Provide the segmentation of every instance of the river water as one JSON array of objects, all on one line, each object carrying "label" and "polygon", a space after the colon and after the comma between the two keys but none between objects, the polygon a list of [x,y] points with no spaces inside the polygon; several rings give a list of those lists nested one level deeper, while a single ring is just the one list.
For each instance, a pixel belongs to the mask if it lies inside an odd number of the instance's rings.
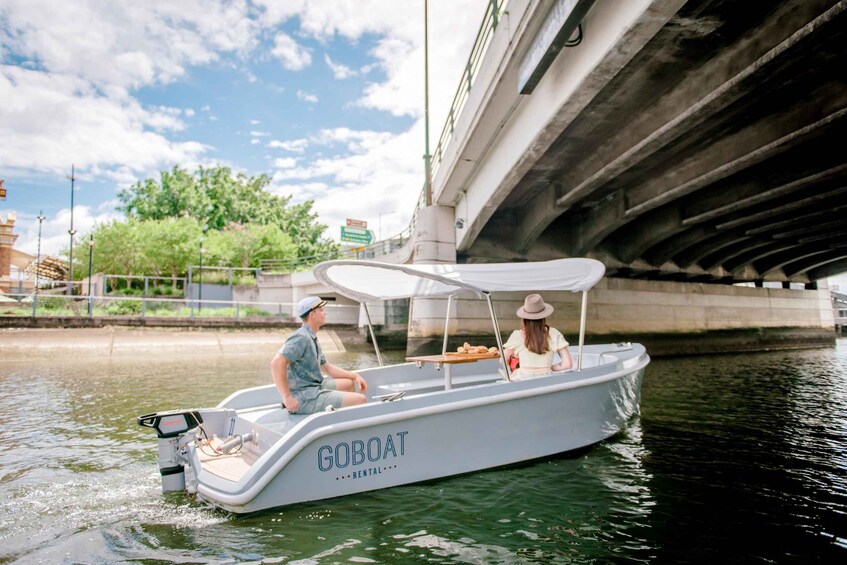
[{"label": "river water", "polygon": [[[840,340],[833,349],[656,359],[648,366],[642,392],[642,412],[623,434],[587,450],[531,464],[238,517],[205,507],[184,494],[161,495],[156,458],[156,435],[136,425],[135,416],[158,409],[212,406],[236,389],[270,383],[268,359],[245,356],[198,359],[78,360],[70,358],[0,359],[0,563],[551,563],[656,563],[847,562],[847,340]],[[327,355],[337,365],[355,367],[374,362],[370,354]]]}]

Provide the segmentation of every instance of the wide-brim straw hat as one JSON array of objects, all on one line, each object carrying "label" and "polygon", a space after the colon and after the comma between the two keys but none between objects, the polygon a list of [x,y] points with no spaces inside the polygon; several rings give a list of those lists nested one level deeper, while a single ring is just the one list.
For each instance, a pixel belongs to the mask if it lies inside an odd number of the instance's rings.
[{"label": "wide-brim straw hat", "polygon": [[524,305],[516,311],[517,317],[530,320],[537,320],[545,318],[552,314],[554,310],[553,306],[545,303],[539,294],[531,294],[526,297]]}]

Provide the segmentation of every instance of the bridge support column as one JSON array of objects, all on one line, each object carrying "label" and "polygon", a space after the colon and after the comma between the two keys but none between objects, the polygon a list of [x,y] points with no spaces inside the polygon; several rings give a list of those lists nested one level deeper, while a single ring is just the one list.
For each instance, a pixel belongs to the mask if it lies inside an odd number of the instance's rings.
[{"label": "bridge support column", "polygon": [[[420,209],[413,236],[413,263],[437,263],[456,264],[455,211],[452,207],[434,205]],[[410,300],[409,311],[407,351],[412,352],[424,348],[432,347],[432,343],[440,341],[443,335],[447,301],[439,299],[425,299],[418,298]]]}]

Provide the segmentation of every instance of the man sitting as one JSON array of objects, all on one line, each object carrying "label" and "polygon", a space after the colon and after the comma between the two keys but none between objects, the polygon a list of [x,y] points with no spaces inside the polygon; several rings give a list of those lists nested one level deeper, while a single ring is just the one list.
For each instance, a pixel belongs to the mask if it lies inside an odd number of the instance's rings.
[{"label": "man sitting", "polygon": [[[326,322],[325,301],[317,297],[307,297],[297,304],[296,313],[303,321],[303,325],[290,336],[271,361],[271,370],[273,381],[282,397],[284,406],[290,413],[307,414],[323,411],[330,406],[337,408],[366,403],[368,398],[363,394],[367,389],[367,382],[357,373],[340,368],[327,362],[317,341],[317,332]],[[355,392],[357,384],[361,392]]]}]

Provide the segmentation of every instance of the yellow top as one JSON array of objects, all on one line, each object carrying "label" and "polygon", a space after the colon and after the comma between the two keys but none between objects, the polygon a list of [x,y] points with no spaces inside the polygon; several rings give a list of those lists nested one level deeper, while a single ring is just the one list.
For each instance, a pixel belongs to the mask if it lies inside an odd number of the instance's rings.
[{"label": "yellow top", "polygon": [[550,327],[548,333],[548,351],[543,354],[537,354],[530,351],[526,348],[523,330],[515,330],[504,345],[505,349],[513,350],[520,360],[520,368],[512,376],[513,380],[520,380],[524,378],[543,376],[552,372],[554,353],[569,346],[568,342],[557,329]]}]

